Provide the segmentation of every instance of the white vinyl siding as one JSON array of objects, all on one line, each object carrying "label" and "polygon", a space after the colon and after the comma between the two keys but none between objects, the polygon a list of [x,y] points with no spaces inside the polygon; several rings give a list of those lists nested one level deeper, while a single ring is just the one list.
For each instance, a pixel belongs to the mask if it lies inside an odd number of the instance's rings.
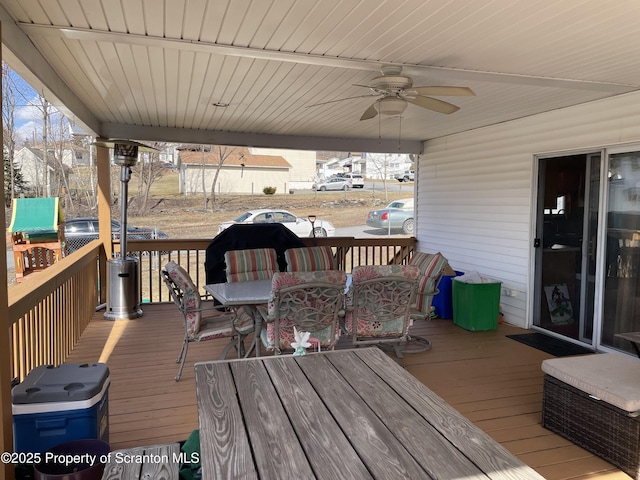
[{"label": "white vinyl siding", "polygon": [[[242,172],[241,166],[222,167],[216,185],[216,194],[246,194],[263,195],[264,187],[276,187],[276,194],[288,193],[289,185],[288,181],[289,175],[289,167],[245,167]],[[181,171],[181,193],[188,195],[202,193],[202,170],[201,166],[190,165]],[[215,173],[216,167],[208,166],[205,170],[205,187],[209,195]]]},{"label": "white vinyl siding", "polygon": [[[250,150],[253,155],[275,155],[283,157],[291,166],[288,172],[289,184],[289,188],[302,188],[311,189],[316,177],[316,151],[259,148],[252,147]],[[284,193],[278,187],[278,193]]]},{"label": "white vinyl siding", "polygon": [[416,234],[421,251],[442,253],[456,270],[466,271],[475,270],[484,275],[503,282],[501,300],[506,322],[523,327],[529,326],[530,307],[528,300],[532,263],[532,220],[534,206],[532,201],[536,187],[534,156],[549,153],[598,151],[604,147],[640,141],[640,93],[632,93],[500,124],[426,142],[418,166],[416,196],[418,216]]}]

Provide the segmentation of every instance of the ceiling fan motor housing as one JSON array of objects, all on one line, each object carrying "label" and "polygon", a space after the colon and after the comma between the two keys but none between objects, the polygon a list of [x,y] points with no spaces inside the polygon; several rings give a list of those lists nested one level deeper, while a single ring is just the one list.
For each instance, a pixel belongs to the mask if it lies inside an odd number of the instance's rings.
[{"label": "ceiling fan motor housing", "polygon": [[384,75],[373,78],[370,83],[371,87],[377,89],[390,91],[395,93],[399,92],[404,89],[408,88],[412,86],[412,79],[409,77],[401,75]]}]

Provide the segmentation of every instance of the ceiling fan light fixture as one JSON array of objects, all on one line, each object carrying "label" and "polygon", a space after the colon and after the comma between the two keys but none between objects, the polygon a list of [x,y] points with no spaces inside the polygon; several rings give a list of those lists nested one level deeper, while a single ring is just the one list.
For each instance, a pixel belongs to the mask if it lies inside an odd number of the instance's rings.
[{"label": "ceiling fan light fixture", "polygon": [[391,116],[400,115],[404,112],[407,107],[407,103],[404,99],[393,97],[387,97],[383,98],[376,103],[376,108],[381,115]]}]

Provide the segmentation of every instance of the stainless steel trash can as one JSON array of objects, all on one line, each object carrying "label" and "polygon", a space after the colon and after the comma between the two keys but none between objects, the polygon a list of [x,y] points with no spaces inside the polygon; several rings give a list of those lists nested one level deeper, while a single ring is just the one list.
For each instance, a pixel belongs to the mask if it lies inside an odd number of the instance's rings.
[{"label": "stainless steel trash can", "polygon": [[111,259],[107,261],[107,281],[108,285],[106,310],[104,317],[108,319],[116,319],[121,318],[126,319],[137,318],[141,316],[143,312],[140,307],[141,299],[138,277],[138,259],[128,257]]}]

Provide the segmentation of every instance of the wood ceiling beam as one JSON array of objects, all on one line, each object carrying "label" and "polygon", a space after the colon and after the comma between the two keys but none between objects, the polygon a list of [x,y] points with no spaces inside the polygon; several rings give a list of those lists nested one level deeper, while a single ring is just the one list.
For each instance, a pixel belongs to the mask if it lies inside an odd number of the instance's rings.
[{"label": "wood ceiling beam", "polygon": [[423,142],[415,140],[382,139],[346,138],[311,136],[298,136],[250,133],[239,133],[226,131],[204,130],[164,127],[134,126],[123,124],[105,124],[100,128],[106,138],[144,139],[146,141],[156,141],[213,145],[223,145],[274,148],[286,148],[306,150],[356,151],[386,153],[405,153],[422,154]]},{"label": "wood ceiling beam", "polygon": [[[187,50],[218,55],[235,56],[338,68],[372,71],[377,71],[387,63],[360,59],[332,57],[328,56],[268,50],[256,48],[225,45],[213,43],[116,32],[100,31],[93,29],[21,23],[17,25],[29,36],[51,36],[82,41],[94,41]],[[600,91],[616,94],[626,93],[638,89],[640,85],[633,85],[566,78],[558,78],[502,72],[495,72],[412,64],[389,64],[402,66],[404,75],[427,75],[434,78],[476,81],[481,82],[492,82],[560,88]]]}]

